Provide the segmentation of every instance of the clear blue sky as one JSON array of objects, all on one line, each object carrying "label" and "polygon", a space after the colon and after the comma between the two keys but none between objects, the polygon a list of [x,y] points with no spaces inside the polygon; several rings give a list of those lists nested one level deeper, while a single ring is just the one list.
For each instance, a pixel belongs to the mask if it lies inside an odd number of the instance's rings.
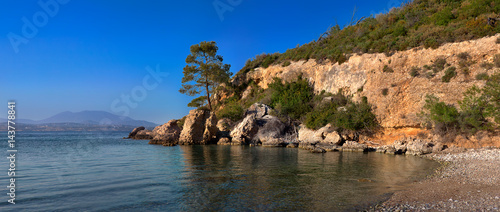
[{"label": "clear blue sky", "polygon": [[[326,1],[314,0],[303,1],[283,0],[208,0],[200,1],[136,0],[41,0],[40,2],[58,2],[44,8],[35,1],[0,1],[0,71],[1,75],[0,90],[0,100],[5,107],[0,117],[6,118],[7,100],[17,100],[18,118],[40,120],[64,111],[102,110],[122,115],[127,111],[131,118],[161,123],[186,115],[190,109],[186,105],[192,98],[177,92],[181,85],[182,71],[191,45],[204,41],[217,41],[220,55],[224,56],[224,62],[232,65],[231,71],[235,73],[242,68],[247,59],[261,53],[283,52],[290,48],[312,41],[336,22],[342,26],[349,22],[353,9],[357,7],[357,17],[388,11],[391,7],[401,5],[401,0]],[[157,64],[162,72],[169,73],[158,84],[146,69],[147,65],[156,70]],[[135,91],[135,96],[131,98],[133,104],[125,103],[121,96],[131,96]],[[217,12],[214,1],[220,10],[227,10],[223,13]],[[147,83],[148,89],[143,86],[144,77]]]}]

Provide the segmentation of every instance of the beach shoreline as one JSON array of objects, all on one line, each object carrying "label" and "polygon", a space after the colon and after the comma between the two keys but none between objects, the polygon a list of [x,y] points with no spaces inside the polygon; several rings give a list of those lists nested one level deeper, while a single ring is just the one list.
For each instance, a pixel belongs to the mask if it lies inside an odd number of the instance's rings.
[{"label": "beach shoreline", "polygon": [[422,157],[438,161],[443,164],[433,175],[421,181],[410,184],[404,190],[396,192],[386,201],[370,208],[368,211],[454,211],[458,210],[469,211],[496,211],[500,209],[500,148],[481,148],[479,149],[469,149],[461,151],[446,151],[439,153],[433,153]]}]

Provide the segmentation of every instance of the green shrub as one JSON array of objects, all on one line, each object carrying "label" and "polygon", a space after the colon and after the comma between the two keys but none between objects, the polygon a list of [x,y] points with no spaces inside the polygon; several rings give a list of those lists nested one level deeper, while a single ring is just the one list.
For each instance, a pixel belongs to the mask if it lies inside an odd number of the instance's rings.
[{"label": "green shrub", "polygon": [[[493,36],[500,32],[500,27],[498,23],[493,27],[487,24],[486,19],[494,14],[500,13],[500,2],[496,0],[436,0],[430,1],[419,0],[408,2],[399,7],[392,10],[386,14],[380,14],[374,17],[369,17],[344,27],[334,24],[321,38],[297,47],[289,49],[272,60],[276,64],[289,60],[295,61],[313,59],[320,63],[327,60],[341,64],[349,59],[349,55],[357,53],[383,53],[390,54],[396,51],[402,51],[416,47],[437,48],[445,43],[458,42],[480,38],[486,36]],[[263,62],[263,58],[257,58],[245,67],[240,72],[248,72]]]},{"label": "green shrub", "polygon": [[426,73],[426,77],[429,79],[433,78],[435,75],[432,71],[430,71]]},{"label": "green shrub", "polygon": [[436,73],[443,70],[445,67],[446,63],[446,59],[442,57],[438,57],[433,63],[433,71]]},{"label": "green shrub", "polygon": [[500,124],[500,73],[495,73],[488,79],[486,84],[482,91],[485,96],[485,98],[488,103],[486,107],[486,116],[494,118],[495,122],[499,124]]},{"label": "green shrub", "polygon": [[467,59],[471,56],[466,52],[462,52],[458,54],[457,57],[461,60],[469,60]]},{"label": "green shrub", "polygon": [[305,126],[311,129],[318,129],[329,123],[335,127],[337,131],[341,133],[345,131],[353,131],[358,133],[369,132],[376,128],[378,124],[376,117],[372,112],[371,104],[370,106],[365,98],[359,103],[355,103],[349,98],[340,94],[336,94],[334,100],[331,102],[317,106],[311,112],[306,115]]},{"label": "green shrub", "polygon": [[233,102],[226,104],[222,109],[218,110],[216,114],[218,118],[227,118],[233,121],[237,121],[243,118],[244,112],[244,110],[242,106],[237,102]]},{"label": "green shrub", "polygon": [[183,128],[185,121],[187,116],[185,116],[183,117],[177,121],[177,125],[181,128]]},{"label": "green shrub", "polygon": [[423,66],[424,70],[431,70],[432,69],[429,65],[425,65]]},{"label": "green shrub", "polygon": [[497,37],[495,44],[496,42],[496,44],[500,44],[500,37]]},{"label": "green shrub", "polygon": [[433,125],[435,132],[441,134],[445,134],[449,132],[457,130],[458,126],[459,114],[458,110],[452,105],[448,105],[443,102],[440,102],[438,98],[432,95],[427,95],[426,98],[423,112],[422,113],[423,117]]},{"label": "green shrub", "polygon": [[484,62],[480,64],[480,67],[485,69],[488,70],[492,69],[494,66],[494,64],[486,62]]},{"label": "green shrub", "polygon": [[410,75],[411,77],[415,77],[419,75],[420,68],[413,66],[410,71]]},{"label": "green shrub", "polygon": [[384,65],[383,70],[383,72],[393,73],[395,71],[387,65]]},{"label": "green shrub", "polygon": [[306,79],[304,79],[300,76],[295,82],[287,83],[282,83],[280,78],[274,78],[272,83],[269,84],[269,88],[272,89],[270,106],[274,108],[279,114],[286,115],[294,119],[300,119],[304,115],[309,112],[312,108],[310,102],[313,97],[313,90]]},{"label": "green shrub", "polygon": [[459,102],[460,110],[461,108],[459,122],[460,128],[463,132],[470,133],[474,133],[478,131],[478,130],[487,129],[487,121],[485,117],[485,110],[488,104],[486,97],[482,95],[481,91],[478,87],[474,86],[465,91],[463,99]]},{"label": "green shrub", "polygon": [[291,62],[287,60],[287,61],[284,62],[282,66],[282,67],[286,67],[292,64],[291,63]]},{"label": "green shrub", "polygon": [[441,26],[446,26],[451,20],[455,18],[451,10],[451,7],[446,7],[446,8],[436,13],[432,16],[432,20],[433,19],[435,24]]},{"label": "green shrub", "polygon": [[500,68],[500,54],[496,54],[495,56],[494,54],[493,61],[494,65],[499,68]]},{"label": "green shrub", "polygon": [[456,68],[455,67],[451,67],[449,68],[445,71],[445,75],[442,78],[442,82],[450,82],[451,79],[457,75],[456,70]]},{"label": "green shrub", "polygon": [[382,88],[382,95],[387,96],[388,94],[389,89],[388,88],[384,88],[383,90]]},{"label": "green shrub", "polygon": [[476,76],[476,80],[488,80],[489,77],[487,73],[478,73]]}]

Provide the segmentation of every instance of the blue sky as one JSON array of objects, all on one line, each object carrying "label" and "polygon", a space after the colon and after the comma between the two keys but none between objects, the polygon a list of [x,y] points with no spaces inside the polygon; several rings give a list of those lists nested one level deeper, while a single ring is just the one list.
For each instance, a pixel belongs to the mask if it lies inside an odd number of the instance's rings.
[{"label": "blue sky", "polygon": [[[224,56],[224,62],[232,65],[231,71],[235,73],[244,66],[245,61],[261,53],[283,52],[288,49],[314,40],[336,22],[342,26],[349,22],[353,9],[357,8],[356,18],[387,11],[392,7],[400,5],[402,1],[396,0],[321,1],[317,0],[300,1],[286,0],[265,1],[261,0],[220,0],[190,1],[146,0],[138,1],[126,0],[42,0],[38,1],[1,1],[0,6],[0,70],[2,81],[0,85],[0,101],[4,103],[6,108],[0,117],[6,118],[7,100],[16,100],[18,118],[40,120],[64,111],[102,110],[138,119],[161,123],[184,116],[192,109],[185,106],[193,98],[177,92],[181,85],[182,71],[191,45],[204,41],[217,41],[220,55]],[[165,73],[157,80],[150,74],[151,70]]]}]

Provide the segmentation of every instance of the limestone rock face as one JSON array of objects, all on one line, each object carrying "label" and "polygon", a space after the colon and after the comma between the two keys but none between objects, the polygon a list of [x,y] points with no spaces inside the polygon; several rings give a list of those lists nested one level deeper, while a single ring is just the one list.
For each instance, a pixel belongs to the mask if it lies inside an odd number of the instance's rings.
[{"label": "limestone rock face", "polygon": [[298,133],[299,135],[299,142],[311,143],[312,144],[321,143],[325,143],[333,145],[342,145],[343,141],[343,138],[335,131],[334,130],[331,124],[329,124],[315,131],[307,128],[305,125],[301,125]]},{"label": "limestone rock face", "polygon": [[160,144],[166,146],[170,146],[175,145],[179,142],[180,132],[181,134],[181,129],[177,124],[177,120],[170,120],[169,122],[159,126],[155,127],[153,131],[153,137],[150,141],[149,144]]},{"label": "limestone rock face", "polygon": [[216,116],[215,113],[210,113],[208,118],[205,121],[205,129],[203,135],[203,139],[201,143],[202,144],[206,144],[215,143],[217,142],[216,137],[218,131],[217,124],[218,121]]},{"label": "limestone rock face", "polygon": [[[319,93],[324,90],[331,93],[337,93],[340,88],[349,95],[354,95],[353,99],[359,99],[363,96],[367,97],[369,103],[373,105],[374,112],[382,127],[391,128],[418,127],[420,123],[417,115],[422,109],[427,94],[434,94],[447,104],[455,104],[462,99],[463,92],[474,85],[481,87],[485,85],[485,80],[476,80],[474,76],[479,73],[486,72],[491,75],[495,70],[486,70],[480,67],[480,62],[469,66],[470,75],[459,74],[448,83],[442,82],[441,77],[445,74],[444,70],[429,78],[425,77],[429,71],[423,69],[423,65],[430,65],[439,57],[445,58],[450,66],[459,67],[460,59],[456,56],[462,52],[468,52],[471,61],[482,61],[492,63],[494,55],[500,53],[500,44],[495,44],[498,34],[496,36],[486,37],[480,39],[462,42],[445,44],[437,49],[427,49],[420,47],[405,51],[397,52],[389,57],[382,53],[355,55],[351,55],[347,61],[341,64],[335,63],[320,64],[313,60],[293,62],[289,66],[273,65],[266,68],[259,68],[234,78],[232,83],[238,85],[251,80],[258,82],[259,87],[266,88],[272,82],[274,77],[278,77],[285,81],[295,81],[300,74],[313,86],[315,92]],[[421,69],[417,77],[410,76],[411,67],[417,67]],[[385,65],[393,69],[394,73],[382,72]],[[388,88],[388,95],[382,95],[382,90]]]},{"label": "limestone rock face", "polygon": [[136,135],[139,131],[144,130],[145,130],[145,127],[141,126],[140,127],[134,128],[129,134],[128,138],[133,138],[131,139],[135,138]]},{"label": "limestone rock face", "polygon": [[179,138],[179,144],[184,145],[205,144],[209,144],[215,141],[215,136],[217,132],[217,119],[215,115],[209,111],[205,110],[199,110],[195,109],[190,111],[186,118],[184,125]]}]

